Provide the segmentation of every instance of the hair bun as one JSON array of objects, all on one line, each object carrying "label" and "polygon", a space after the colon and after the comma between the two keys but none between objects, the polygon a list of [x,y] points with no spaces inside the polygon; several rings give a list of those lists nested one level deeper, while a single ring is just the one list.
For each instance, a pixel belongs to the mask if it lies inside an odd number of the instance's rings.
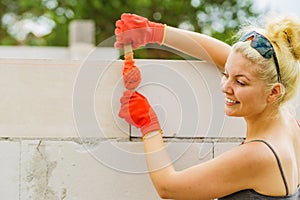
[{"label": "hair bun", "polygon": [[276,44],[277,44],[279,49],[282,50],[286,48],[287,48],[287,50],[291,52],[295,59],[298,61],[300,60],[300,20],[299,18],[295,16],[275,17],[275,19],[274,16],[267,22],[266,27],[266,33],[271,40]]}]

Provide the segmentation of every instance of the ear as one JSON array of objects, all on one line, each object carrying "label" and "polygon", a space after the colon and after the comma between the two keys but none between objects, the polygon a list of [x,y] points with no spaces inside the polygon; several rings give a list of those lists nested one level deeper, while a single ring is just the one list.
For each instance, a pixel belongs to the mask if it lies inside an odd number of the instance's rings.
[{"label": "ear", "polygon": [[268,103],[272,103],[276,101],[279,97],[280,98],[283,92],[283,85],[279,83],[276,83],[271,90],[267,98]]}]

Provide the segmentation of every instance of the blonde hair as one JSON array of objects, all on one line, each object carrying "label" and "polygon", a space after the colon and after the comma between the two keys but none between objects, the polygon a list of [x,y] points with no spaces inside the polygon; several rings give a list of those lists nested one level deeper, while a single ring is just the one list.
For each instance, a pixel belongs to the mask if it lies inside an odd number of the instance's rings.
[{"label": "blonde hair", "polygon": [[[272,16],[272,17],[266,19],[265,27],[261,28],[254,27],[254,25],[248,26],[240,31],[240,34],[243,34],[247,32],[253,31],[253,30],[265,36],[272,44],[275,50],[277,57],[280,69],[281,81],[283,88],[281,95],[277,100],[278,104],[282,104],[293,98],[297,93],[297,89],[299,84],[300,76],[300,68],[299,64],[300,56],[300,18],[292,16],[277,17]],[[273,59],[266,59],[261,56],[257,51],[250,46],[250,41],[245,42],[237,42],[233,47],[234,51],[242,53],[246,57],[251,61],[256,63],[262,67],[257,71],[260,78],[265,81],[267,86],[266,89],[268,90],[272,89],[275,84],[278,83],[276,67]]]}]

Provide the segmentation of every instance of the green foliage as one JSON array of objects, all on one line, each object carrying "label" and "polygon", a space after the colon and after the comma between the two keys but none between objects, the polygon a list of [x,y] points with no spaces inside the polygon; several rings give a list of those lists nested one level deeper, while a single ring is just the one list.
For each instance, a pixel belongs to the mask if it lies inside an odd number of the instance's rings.
[{"label": "green foliage", "polygon": [[[258,14],[252,10],[252,0],[128,0],[124,1],[116,0],[29,0],[1,0],[0,7],[1,12],[0,15],[1,22],[0,37],[0,44],[11,45],[35,45],[64,46],[68,46],[68,27],[70,22],[75,19],[94,19],[96,26],[96,43],[98,44],[102,41],[114,35],[115,21],[120,18],[121,14],[125,12],[138,14],[148,18],[150,20],[167,24],[171,26],[183,28],[199,32],[202,32],[222,40],[228,43],[232,42],[231,37],[233,33],[238,27],[242,23],[247,19],[258,16]],[[42,35],[38,35],[29,30],[22,35],[22,29],[18,28],[17,23],[25,19],[35,21],[36,23],[47,24],[49,32]]]}]

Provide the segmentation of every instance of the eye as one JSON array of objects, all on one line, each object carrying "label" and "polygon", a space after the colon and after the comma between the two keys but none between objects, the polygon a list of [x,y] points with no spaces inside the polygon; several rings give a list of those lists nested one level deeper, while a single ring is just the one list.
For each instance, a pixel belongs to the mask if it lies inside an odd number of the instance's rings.
[{"label": "eye", "polygon": [[242,86],[245,86],[246,84],[242,82],[237,80],[237,83]]}]

